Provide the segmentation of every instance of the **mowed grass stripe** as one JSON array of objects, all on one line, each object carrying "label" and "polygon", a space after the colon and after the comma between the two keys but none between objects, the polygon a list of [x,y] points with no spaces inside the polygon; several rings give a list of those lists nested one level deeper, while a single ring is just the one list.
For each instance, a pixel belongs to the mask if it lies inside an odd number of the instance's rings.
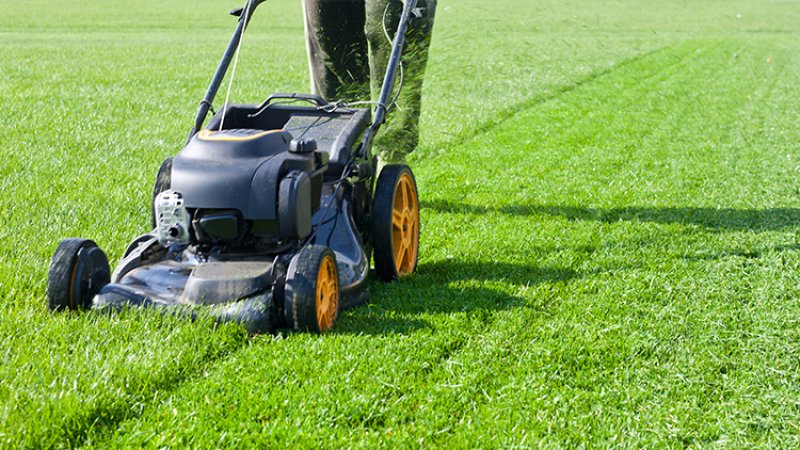
[{"label": "mowed grass stripe", "polygon": [[584,77],[576,80],[570,80],[563,85],[555,85],[544,91],[533,95],[498,111],[492,111],[491,115],[482,122],[476,125],[463,128],[454,135],[444,139],[436,141],[437,151],[446,153],[481,135],[489,133],[520,113],[534,108],[539,104],[550,101],[592,82],[601,77],[607,76],[612,73],[662,50],[662,48],[656,48],[630,57],[608,67],[595,70]]},{"label": "mowed grass stripe", "polygon": [[[466,384],[464,398],[469,400],[467,418],[482,417],[502,424],[496,437],[509,446],[538,431],[540,439],[559,433],[553,443],[576,445],[591,437],[599,442],[618,442],[629,446],[678,445],[715,442],[747,446],[789,436],[798,431],[784,415],[794,406],[786,371],[765,369],[772,365],[796,367],[797,329],[796,245],[750,251],[754,242],[794,241],[794,233],[785,231],[793,223],[771,217],[770,211],[726,210],[714,220],[715,208],[694,208],[700,218],[683,216],[693,208],[649,208],[640,217],[632,206],[627,214],[572,206],[505,206],[511,189],[498,184],[493,198],[481,191],[466,196],[467,204],[447,205],[448,211],[465,212],[474,221],[487,211],[530,210],[529,219],[535,227],[543,213],[575,222],[604,237],[586,267],[597,272],[581,273],[572,284],[576,294],[554,302],[549,315],[527,309],[507,311],[495,336],[461,358],[463,373],[474,374],[504,354],[514,365],[498,365],[487,380]],[[638,160],[687,165],[674,177],[659,177],[658,164],[641,174],[660,180],[656,189],[644,190],[651,201],[680,206],[685,177],[702,178],[707,185],[727,185],[743,176],[724,156],[757,152],[766,161],[780,162],[792,140],[774,137],[796,137],[796,133],[773,132],[771,146],[741,147],[729,144],[732,137],[759,136],[781,121],[778,106],[793,81],[774,77],[797,65],[797,58],[787,52],[778,52],[783,68],[773,72],[765,55],[774,48],[764,43],[725,42],[700,45],[707,49],[695,56],[696,45],[685,46],[668,56],[692,61],[664,82],[643,85],[633,90],[616,90],[614,85],[603,82],[564,98],[564,106],[578,108],[592,98],[606,98],[609,91],[624,92],[626,105],[611,103],[592,124],[559,123],[565,135],[616,123],[602,114],[615,117],[619,127],[606,128],[590,141],[609,154],[571,166],[608,174],[608,183],[618,182],[607,194],[581,198],[601,205],[609,196],[624,211],[626,202],[644,199],[624,191],[639,184],[626,173]],[[514,117],[507,130],[483,141],[510,143],[495,150],[505,156],[527,123],[533,127],[553,116],[551,107]],[[693,196],[696,202],[713,201],[729,204],[765,203],[761,190],[712,190],[718,197]],[[646,107],[653,97],[673,97],[665,111],[695,120],[670,121]],[[486,436],[486,427],[461,422],[455,430],[464,443]],[[765,164],[742,181],[757,182],[784,170]],[[626,163],[615,159],[626,154],[628,140],[614,136],[619,128],[645,137],[634,141]],[[639,79],[652,68],[648,61],[621,77],[625,80]],[[707,246],[723,247],[742,242],[744,249],[707,255]],[[689,148],[706,155],[701,165],[683,153]],[[503,205],[499,208],[471,207],[491,199]],[[778,117],[746,114],[753,110],[778,112]],[[571,227],[564,232],[579,242],[582,232]],[[588,181],[577,172],[570,183],[583,185]],[[696,94],[692,101],[681,102],[685,90]],[[670,138],[678,133],[691,137],[677,143]],[[475,358],[482,349],[491,349],[489,358]],[[484,397],[469,392],[479,386],[487,391]],[[533,145],[523,149],[535,154],[543,150]],[[707,138],[702,130],[723,130]],[[772,414],[769,404],[779,408],[782,414]],[[766,202],[794,200],[788,196]]]}]

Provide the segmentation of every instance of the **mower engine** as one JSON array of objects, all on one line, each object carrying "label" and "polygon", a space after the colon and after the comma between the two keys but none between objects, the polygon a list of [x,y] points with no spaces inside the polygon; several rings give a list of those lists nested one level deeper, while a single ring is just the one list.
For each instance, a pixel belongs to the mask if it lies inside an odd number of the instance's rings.
[{"label": "mower engine", "polygon": [[189,233],[191,220],[188,212],[183,203],[183,197],[180,193],[170,190],[158,194],[155,201],[155,210],[158,218],[157,231],[159,242],[163,245],[167,246],[172,243],[190,243],[190,235]]},{"label": "mower engine", "polygon": [[294,140],[291,134],[281,130],[267,131],[251,129],[234,129],[218,131],[201,130],[173,160],[170,189],[158,194],[154,201],[158,239],[164,247],[176,243],[194,244],[227,245],[260,243],[267,244],[284,243],[305,239],[311,232],[313,214],[319,209],[323,177],[329,158],[328,153],[318,151],[315,140]]}]

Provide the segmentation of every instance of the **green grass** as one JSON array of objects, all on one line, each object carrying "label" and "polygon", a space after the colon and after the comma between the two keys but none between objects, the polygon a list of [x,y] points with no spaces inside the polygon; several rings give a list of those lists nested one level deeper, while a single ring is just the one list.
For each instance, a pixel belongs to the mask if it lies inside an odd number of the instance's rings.
[{"label": "green grass", "polygon": [[[800,3],[781,1],[557,1],[440,2],[425,94],[421,146],[411,159],[421,191],[423,229],[419,273],[399,284],[372,283],[372,304],[343,314],[334,333],[244,337],[241,329],[136,312],[115,316],[47,313],[44,293],[49,259],[59,239],[71,236],[93,237],[116,261],[129,241],[147,228],[149,188],[161,159],[178,151],[233,24],[220,2],[31,2],[22,5],[0,0],[0,281],[0,447],[310,447],[314,448],[439,447],[647,447],[796,448],[800,443],[800,235]],[[304,91],[306,74],[299,1],[265,2],[247,37],[235,94],[238,101],[258,101],[270,91]]]}]

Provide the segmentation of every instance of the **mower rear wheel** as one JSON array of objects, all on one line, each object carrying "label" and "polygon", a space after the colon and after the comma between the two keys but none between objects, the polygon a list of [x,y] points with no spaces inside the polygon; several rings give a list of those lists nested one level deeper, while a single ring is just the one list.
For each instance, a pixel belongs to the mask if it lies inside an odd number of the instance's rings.
[{"label": "mower rear wheel", "polygon": [[387,282],[413,273],[417,267],[420,227],[418,194],[414,174],[406,164],[386,165],[382,170],[377,182],[373,204],[373,215],[372,230],[375,270],[379,278]]},{"label": "mower rear wheel", "polygon": [[169,157],[163,161],[158,171],[154,185],[151,204],[151,227],[156,229],[157,221],[155,207],[155,200],[159,194],[170,189],[171,185],[171,178],[173,162],[173,158]]},{"label": "mower rear wheel", "polygon": [[284,302],[284,310],[288,326],[298,331],[324,332],[332,329],[339,312],[339,282],[335,254],[328,247],[312,245],[304,248],[291,259],[287,272]]},{"label": "mower rear wheel", "polygon": [[51,311],[78,310],[89,308],[94,296],[102,287],[110,282],[110,268],[106,255],[93,241],[85,239],[73,239],[66,239],[59,244],[52,259],[48,275],[48,284],[47,288],[48,306]]}]

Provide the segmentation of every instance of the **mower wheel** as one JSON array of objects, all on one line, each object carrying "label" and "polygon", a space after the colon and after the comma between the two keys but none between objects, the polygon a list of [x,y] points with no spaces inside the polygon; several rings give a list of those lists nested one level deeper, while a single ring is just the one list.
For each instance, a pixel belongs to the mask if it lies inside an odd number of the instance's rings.
[{"label": "mower wheel", "polygon": [[377,182],[373,204],[373,213],[372,230],[375,270],[379,278],[387,282],[413,273],[417,266],[420,228],[418,195],[414,174],[407,165],[402,164],[386,165],[382,170]]},{"label": "mower wheel", "polygon": [[58,246],[52,259],[48,275],[48,284],[47,288],[48,306],[51,311],[77,310],[89,308],[94,296],[102,287],[110,282],[110,267],[106,256],[103,252],[93,241],[85,239],[65,239]]},{"label": "mower wheel", "polygon": [[328,247],[312,245],[304,248],[292,258],[287,271],[284,302],[284,309],[287,325],[298,331],[326,332],[332,328],[339,311],[339,282],[335,255]]},{"label": "mower wheel", "polygon": [[159,168],[153,190],[151,205],[151,227],[156,228],[157,223],[156,219],[155,202],[157,196],[162,192],[169,190],[171,186],[171,178],[173,162],[173,158],[169,157],[164,160]]}]

